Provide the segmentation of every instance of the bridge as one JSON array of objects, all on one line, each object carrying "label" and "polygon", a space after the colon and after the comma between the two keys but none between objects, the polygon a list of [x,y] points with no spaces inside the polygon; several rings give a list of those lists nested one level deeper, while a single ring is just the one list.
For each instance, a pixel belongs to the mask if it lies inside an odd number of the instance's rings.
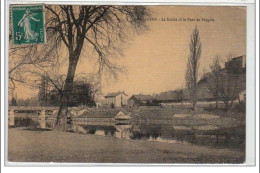
[{"label": "bridge", "polygon": [[11,111],[40,111],[44,110],[47,111],[51,111],[58,110],[59,108],[59,107],[43,106],[9,106],[8,109],[9,111],[13,110]]},{"label": "bridge", "polygon": [[44,119],[45,119],[46,115],[46,111],[54,111],[59,109],[59,107],[55,107],[41,106],[9,106],[8,108],[9,114],[9,118],[14,118],[15,111],[16,112],[20,112],[18,111],[26,112],[30,112],[34,111],[36,112],[40,112],[39,118]]}]

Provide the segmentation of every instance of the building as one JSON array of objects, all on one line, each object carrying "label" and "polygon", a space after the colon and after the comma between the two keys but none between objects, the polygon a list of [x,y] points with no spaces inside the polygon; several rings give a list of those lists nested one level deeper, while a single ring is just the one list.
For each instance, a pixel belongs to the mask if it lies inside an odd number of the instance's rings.
[{"label": "building", "polygon": [[153,99],[153,97],[149,95],[144,95],[140,94],[138,95],[133,95],[129,98],[128,103],[129,106],[135,106],[150,105],[148,104],[152,103]]},{"label": "building", "polygon": [[116,93],[110,93],[105,96],[106,104],[110,106],[111,107],[120,107],[125,106],[127,105],[128,95],[127,96],[124,92],[120,92],[120,91]]},{"label": "building", "polygon": [[230,69],[245,69],[246,67],[246,56],[244,55],[236,57],[235,57],[230,60],[226,62],[225,63],[225,69],[229,70]]},{"label": "building", "polygon": [[84,109],[77,111],[78,110],[73,111],[77,113],[72,114],[75,116],[80,119],[77,120],[105,120],[112,120],[110,121],[119,120],[127,120],[131,119],[131,113],[124,110],[116,109],[88,109],[84,108]]}]

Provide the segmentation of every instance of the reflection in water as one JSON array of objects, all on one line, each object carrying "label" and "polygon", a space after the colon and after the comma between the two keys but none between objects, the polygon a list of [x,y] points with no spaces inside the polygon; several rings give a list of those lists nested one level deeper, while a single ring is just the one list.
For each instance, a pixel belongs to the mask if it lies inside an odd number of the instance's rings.
[{"label": "reflection in water", "polygon": [[36,127],[38,126],[38,122],[37,122],[30,118],[14,118],[14,127]]},{"label": "reflection in water", "polygon": [[192,128],[191,127],[183,126],[174,126],[172,127],[176,130],[192,130]]},{"label": "reflection in water", "polygon": [[126,125],[128,124],[124,125],[124,124],[119,125],[120,124],[114,126],[116,130],[115,137],[122,139],[130,139],[131,133],[131,131],[132,125]]},{"label": "reflection in water", "polygon": [[[87,134],[92,134],[102,136],[108,136],[122,139],[137,140],[144,140],[156,142],[171,143],[188,143],[198,145],[217,147],[234,147],[232,148],[244,147],[245,139],[245,126],[233,127],[235,128],[220,129],[216,126],[209,125],[203,126],[189,126],[166,124],[137,123],[129,124],[117,124],[109,122],[103,122],[105,123],[97,122],[98,123],[92,122],[75,121],[68,125],[68,131],[76,133]],[[9,117],[9,126],[16,127],[26,127],[46,129],[52,129],[54,126],[54,120],[37,119],[27,118],[21,118]]]},{"label": "reflection in water", "polygon": [[159,137],[155,138],[151,137],[147,140],[150,141],[160,142],[167,143],[184,143],[179,141],[172,139],[171,140],[160,138],[162,137]]},{"label": "reflection in water", "polygon": [[[80,126],[86,130],[82,133],[89,133],[97,135],[114,137],[122,139],[140,140],[144,140],[156,142],[171,143],[188,143],[198,145],[218,147],[231,147],[235,148],[240,147],[244,147],[245,132],[244,129],[246,127],[238,127],[226,129],[220,129],[215,126],[197,126],[193,127],[179,126],[174,126],[170,124],[153,124],[140,123],[136,124],[128,124],[112,125],[78,125],[74,124],[71,126]],[[79,133],[76,128],[74,132]]]},{"label": "reflection in water", "polygon": [[95,134],[101,136],[105,136],[105,131],[103,130],[97,130],[96,129]]},{"label": "reflection in water", "polygon": [[206,125],[202,126],[195,126],[194,129],[199,130],[215,130],[219,129],[217,126],[213,125]]},{"label": "reflection in water", "polygon": [[15,120],[14,116],[9,116],[9,118],[8,125],[11,126],[15,126]]},{"label": "reflection in water", "polygon": [[42,119],[39,119],[38,121],[40,128],[45,129],[46,127],[46,120]]},{"label": "reflection in water", "polygon": [[83,134],[86,134],[87,132],[87,131],[83,126],[79,125],[76,125],[76,124],[70,127],[72,129],[68,131],[75,132]]}]

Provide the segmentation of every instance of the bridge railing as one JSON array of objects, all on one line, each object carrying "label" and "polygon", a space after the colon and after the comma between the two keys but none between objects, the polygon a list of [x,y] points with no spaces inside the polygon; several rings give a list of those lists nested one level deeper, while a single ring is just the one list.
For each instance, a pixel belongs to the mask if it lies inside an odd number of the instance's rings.
[{"label": "bridge railing", "polygon": [[48,111],[51,110],[49,111],[58,110],[59,108],[59,107],[43,106],[9,106],[8,110],[11,111],[11,110],[16,111],[39,111],[44,110]]}]

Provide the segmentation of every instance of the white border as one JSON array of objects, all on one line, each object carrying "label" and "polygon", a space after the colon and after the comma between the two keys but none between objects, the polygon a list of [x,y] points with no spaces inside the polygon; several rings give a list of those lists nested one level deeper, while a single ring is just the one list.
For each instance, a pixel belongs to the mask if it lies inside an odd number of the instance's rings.
[{"label": "white border", "polygon": [[[69,0],[71,1],[63,0],[55,0],[57,1],[49,0],[27,0],[23,1],[19,0],[11,0],[12,1],[15,3],[26,3],[30,1],[30,2],[35,3],[42,3],[43,1],[46,3],[56,3],[60,4],[62,2],[71,4],[72,2],[74,3],[76,2],[77,4],[82,3],[93,3],[95,4],[100,3],[105,4],[103,3],[116,4],[121,3],[119,4],[133,3],[131,4],[147,3],[151,4],[152,3],[160,4],[165,3],[212,3],[216,4],[221,3],[227,3],[232,4],[239,3],[244,4],[255,3],[255,0],[164,0],[160,1],[156,0],[132,0],[134,1],[128,0]],[[10,0],[6,0],[9,1],[11,1]]]},{"label": "white border", "polygon": [[255,26],[255,22],[254,20],[255,10],[253,6],[249,5],[247,9],[247,54],[247,58],[246,87],[246,140],[246,164],[251,165],[255,165],[255,124],[256,120],[255,113],[255,60],[255,56],[256,58],[255,49],[255,28],[252,26]]},{"label": "white border", "polygon": [[[218,1],[218,3],[213,3],[212,4],[213,0],[209,0],[206,4],[205,1],[185,0],[181,3],[177,3],[176,4],[177,0],[167,0],[159,3],[154,0],[137,2],[123,1],[118,0],[110,1],[105,0],[101,1],[92,1],[87,4],[117,4],[124,5],[122,4],[131,5],[135,4],[142,5],[187,5],[228,6],[247,6],[247,74],[247,115],[254,115],[254,116],[247,116],[246,127],[246,164],[224,164],[226,165],[220,164],[134,164],[136,166],[192,166],[225,166],[223,167],[232,166],[252,166],[256,164],[255,156],[258,155],[258,149],[255,148],[255,142],[259,142],[255,138],[255,124],[259,122],[259,116],[255,117],[255,78],[255,65],[259,66],[255,62],[255,32],[254,28],[255,18],[254,10],[255,8],[253,3],[252,5],[253,0],[248,0],[243,1],[237,0]],[[3,116],[1,116],[1,127],[2,131],[1,134],[5,136],[5,151],[5,158],[1,157],[5,164],[9,166],[77,166],[121,166],[133,166],[133,164],[107,164],[87,163],[28,163],[21,163],[7,162],[7,129],[6,125],[8,120],[5,116],[5,121],[3,121]],[[5,88],[4,92],[5,98],[1,97],[1,106],[5,108],[4,113],[1,108],[1,115],[4,115],[8,114],[8,93],[6,89],[8,88],[8,61],[6,57],[8,57],[8,34],[3,34],[5,37],[5,42],[2,38],[1,45],[5,45],[5,54],[1,53],[1,61],[5,60],[5,64],[1,63],[1,79],[5,78],[5,83],[4,88],[1,82],[1,89]],[[1,9],[1,14],[2,23],[5,19],[5,31],[8,31],[8,21],[9,17],[8,8],[9,4],[14,4],[18,3],[23,4],[28,4],[36,2],[39,3],[44,3],[40,0],[29,1],[31,0],[22,1],[14,0],[8,0],[5,4],[5,13]],[[58,4],[60,3],[65,4],[69,3],[78,4],[86,3],[86,1],[80,0],[71,2],[58,0],[54,1],[45,0],[45,3],[50,4]],[[198,3],[186,3],[189,2],[196,2]],[[1,27],[1,31],[3,31],[3,27]]]}]

